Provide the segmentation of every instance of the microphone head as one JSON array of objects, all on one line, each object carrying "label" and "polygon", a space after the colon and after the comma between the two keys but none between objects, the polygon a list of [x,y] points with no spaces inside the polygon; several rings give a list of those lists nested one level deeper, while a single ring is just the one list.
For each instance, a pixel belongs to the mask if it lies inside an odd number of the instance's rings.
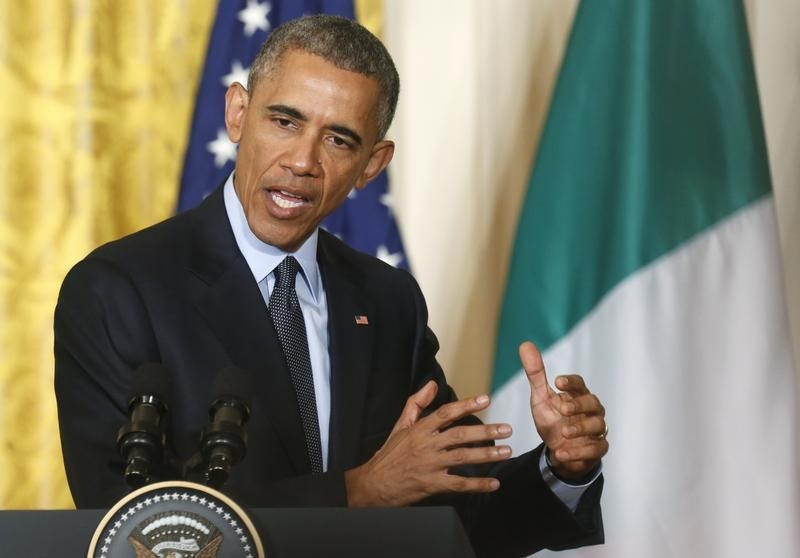
[{"label": "microphone head", "polygon": [[133,373],[129,396],[129,405],[142,398],[149,399],[154,399],[163,406],[166,407],[171,398],[172,386],[172,376],[168,369],[159,363],[144,363],[137,368]]},{"label": "microphone head", "polygon": [[228,405],[232,403],[241,406],[246,415],[249,415],[252,397],[252,389],[251,374],[246,370],[233,366],[229,366],[222,369],[218,374],[212,387],[211,398],[212,402],[211,411],[212,418],[215,409],[224,402]]}]

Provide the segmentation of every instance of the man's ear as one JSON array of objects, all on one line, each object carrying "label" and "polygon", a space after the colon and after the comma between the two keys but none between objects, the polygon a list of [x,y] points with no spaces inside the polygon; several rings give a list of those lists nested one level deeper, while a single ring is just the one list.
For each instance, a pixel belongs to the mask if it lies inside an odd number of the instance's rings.
[{"label": "man's ear", "polygon": [[234,82],[229,87],[225,96],[225,120],[227,132],[230,140],[235,143],[239,142],[241,138],[243,125],[249,102],[249,95],[247,90],[238,82]]},{"label": "man's ear", "polygon": [[394,142],[387,140],[383,140],[378,142],[373,146],[370,158],[364,170],[355,182],[355,187],[361,189],[365,187],[367,183],[379,175],[389,164],[394,154]]}]

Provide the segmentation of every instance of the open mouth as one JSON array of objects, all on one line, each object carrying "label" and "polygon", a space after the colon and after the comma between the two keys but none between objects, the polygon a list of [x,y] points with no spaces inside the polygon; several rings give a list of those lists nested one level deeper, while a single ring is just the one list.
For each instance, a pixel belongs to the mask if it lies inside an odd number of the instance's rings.
[{"label": "open mouth", "polygon": [[308,199],[302,196],[283,190],[269,190],[269,195],[276,205],[284,209],[290,209],[298,207],[308,202]]}]

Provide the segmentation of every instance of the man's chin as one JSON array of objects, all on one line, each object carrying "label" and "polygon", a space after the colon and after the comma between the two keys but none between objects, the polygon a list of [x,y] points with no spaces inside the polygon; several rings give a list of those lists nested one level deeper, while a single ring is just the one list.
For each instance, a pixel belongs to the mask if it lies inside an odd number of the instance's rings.
[{"label": "man's chin", "polygon": [[298,231],[277,231],[272,228],[268,230],[260,229],[255,230],[251,227],[255,236],[262,242],[277,248],[285,252],[295,252],[312,234],[314,228],[306,232],[302,233]]}]

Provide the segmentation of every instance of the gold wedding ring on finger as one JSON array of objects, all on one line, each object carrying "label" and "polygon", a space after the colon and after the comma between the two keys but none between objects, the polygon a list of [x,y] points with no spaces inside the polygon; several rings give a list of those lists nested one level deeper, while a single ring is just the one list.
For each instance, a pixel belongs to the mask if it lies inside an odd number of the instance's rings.
[{"label": "gold wedding ring on finger", "polygon": [[609,431],[608,426],[609,425],[605,424],[604,432],[601,434],[595,436],[595,440],[601,441],[606,439]]}]

